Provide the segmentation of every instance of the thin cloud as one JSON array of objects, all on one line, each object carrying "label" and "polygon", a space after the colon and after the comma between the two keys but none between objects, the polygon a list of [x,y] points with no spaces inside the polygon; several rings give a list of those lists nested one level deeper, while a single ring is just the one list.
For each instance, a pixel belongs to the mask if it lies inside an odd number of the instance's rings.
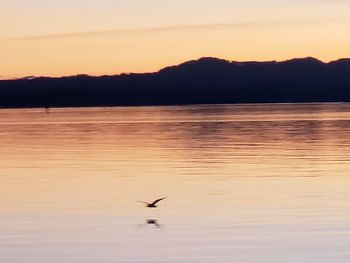
[{"label": "thin cloud", "polygon": [[153,33],[173,31],[180,30],[195,30],[218,29],[233,28],[237,28],[245,26],[252,26],[260,24],[256,22],[246,23],[219,24],[209,24],[187,25],[168,26],[158,27],[136,28],[123,29],[107,30],[85,31],[57,34],[52,34],[32,36],[24,37],[13,38],[3,39],[13,41],[32,40],[42,40],[49,39],[68,38],[72,38],[86,36],[95,36],[114,35],[118,34],[139,33]]},{"label": "thin cloud", "polygon": [[192,25],[161,26],[157,27],[133,28],[126,29],[104,30],[86,31],[74,32],[58,34],[51,34],[41,35],[22,37],[8,38],[2,40],[9,41],[22,41],[45,40],[50,39],[73,38],[80,37],[99,36],[116,35],[120,34],[141,33],[159,33],[166,32],[184,30],[182,31],[199,30],[221,30],[225,29],[250,28],[265,26],[274,26],[276,27],[290,25],[298,25],[300,24],[305,25],[325,23],[344,22],[350,22],[350,17],[346,16],[347,17],[336,17],[318,18],[310,19],[288,20],[279,20],[261,21],[253,22],[231,23],[196,24]]}]

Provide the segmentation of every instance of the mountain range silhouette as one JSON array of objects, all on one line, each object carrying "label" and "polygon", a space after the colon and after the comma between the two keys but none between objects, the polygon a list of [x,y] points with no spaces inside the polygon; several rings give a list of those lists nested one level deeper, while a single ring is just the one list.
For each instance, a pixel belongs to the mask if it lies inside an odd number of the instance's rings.
[{"label": "mountain range silhouette", "polygon": [[123,74],[111,76],[95,76],[81,75],[57,78],[43,77],[33,77],[0,81],[0,107],[4,108],[19,107],[72,107],[95,106],[125,106],[158,105],[209,104],[234,103],[282,103],[305,102],[350,102],[350,59],[340,59],[332,62],[326,63],[310,57],[279,62],[274,61],[264,62],[233,62],[209,57],[191,61],[175,66],[167,67],[155,73],[129,74]]}]

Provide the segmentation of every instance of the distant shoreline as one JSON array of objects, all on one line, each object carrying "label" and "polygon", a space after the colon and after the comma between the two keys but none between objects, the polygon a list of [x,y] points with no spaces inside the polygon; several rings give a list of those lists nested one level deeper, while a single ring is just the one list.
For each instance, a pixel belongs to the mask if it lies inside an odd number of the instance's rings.
[{"label": "distant shoreline", "polygon": [[198,60],[186,62],[177,66],[168,67],[154,73],[134,74],[126,74],[96,77],[85,75],[57,78],[31,78],[0,81],[0,108],[56,108],[79,107],[129,107],[152,106],[171,106],[209,104],[248,104],[271,103],[337,103],[350,102],[350,59],[342,59],[328,63],[312,58],[294,59],[281,62],[232,62],[215,58],[203,58]]},{"label": "distant shoreline", "polygon": [[252,102],[240,103],[213,103],[199,104],[201,103],[195,104],[181,104],[147,105],[112,105],[108,106],[104,105],[86,106],[64,106],[44,107],[40,106],[26,107],[0,107],[0,110],[33,109],[67,109],[72,108],[70,109],[81,108],[81,109],[88,108],[137,108],[160,107],[175,107],[188,106],[186,107],[195,106],[204,106],[208,105],[215,106],[241,106],[248,105],[257,106],[262,105],[260,106],[269,105],[324,105],[350,104],[350,102],[342,101],[344,102],[327,101],[322,102],[256,102],[250,103]]}]

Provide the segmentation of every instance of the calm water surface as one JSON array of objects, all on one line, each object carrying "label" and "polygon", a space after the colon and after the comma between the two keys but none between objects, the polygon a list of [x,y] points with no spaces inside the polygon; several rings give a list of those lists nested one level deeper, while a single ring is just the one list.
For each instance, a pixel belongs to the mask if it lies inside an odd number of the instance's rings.
[{"label": "calm water surface", "polygon": [[[286,104],[282,105],[211,105],[172,107],[54,109],[47,113],[41,109],[13,110],[0,110],[0,262],[9,263],[241,263],[289,263],[350,262],[350,104]],[[151,201],[162,196],[167,196],[158,209],[146,209],[138,200]],[[156,219],[159,226],[147,224],[147,219]]]}]

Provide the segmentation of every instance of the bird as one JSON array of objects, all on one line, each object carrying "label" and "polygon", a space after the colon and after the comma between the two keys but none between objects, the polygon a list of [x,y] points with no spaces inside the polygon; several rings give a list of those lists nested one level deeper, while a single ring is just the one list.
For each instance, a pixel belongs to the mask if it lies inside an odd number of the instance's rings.
[{"label": "bird", "polygon": [[163,197],[163,198],[158,199],[151,203],[146,202],[142,201],[136,201],[139,202],[146,204],[146,207],[151,208],[156,208],[157,206],[156,204],[162,200],[166,198],[167,197]]}]

